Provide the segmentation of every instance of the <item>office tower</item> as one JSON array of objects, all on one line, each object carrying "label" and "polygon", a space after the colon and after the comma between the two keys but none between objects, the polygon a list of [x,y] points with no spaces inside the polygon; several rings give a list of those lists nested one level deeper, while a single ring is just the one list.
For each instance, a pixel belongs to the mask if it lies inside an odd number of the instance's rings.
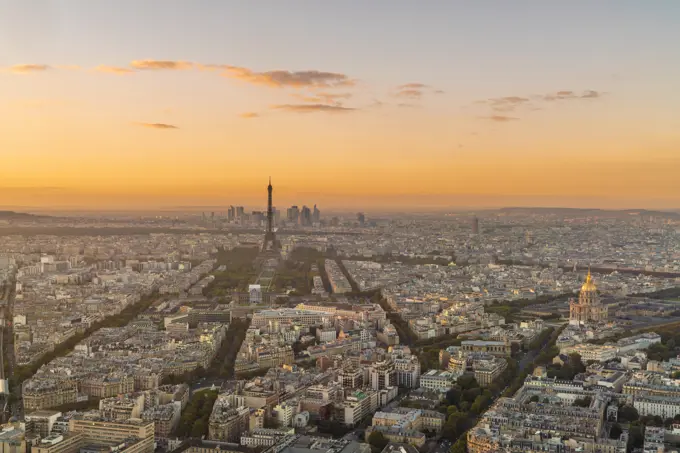
[{"label": "office tower", "polygon": [[472,234],[476,234],[475,235],[479,234],[479,221],[478,217],[474,216],[472,220]]},{"label": "office tower", "polygon": [[295,205],[288,209],[287,214],[287,218],[288,222],[292,223],[297,224],[299,220],[299,216],[300,212],[298,206]]},{"label": "office tower", "polygon": [[228,212],[228,220],[229,222],[233,222],[235,220],[236,216],[236,210],[233,205],[229,207]]},{"label": "office tower", "polygon": [[313,208],[312,218],[312,222],[315,223],[315,224],[320,222],[320,210],[318,209],[316,203]]},{"label": "office tower", "polygon": [[244,207],[242,206],[237,206],[236,209],[236,214],[235,218],[237,219],[241,219],[244,217],[245,213]]},{"label": "office tower", "polygon": [[360,226],[364,226],[365,222],[365,217],[364,213],[361,212],[357,214],[357,219]]},{"label": "office tower", "polygon": [[302,210],[300,212],[300,225],[305,226],[310,226],[312,222],[311,211],[307,206],[303,206]]}]

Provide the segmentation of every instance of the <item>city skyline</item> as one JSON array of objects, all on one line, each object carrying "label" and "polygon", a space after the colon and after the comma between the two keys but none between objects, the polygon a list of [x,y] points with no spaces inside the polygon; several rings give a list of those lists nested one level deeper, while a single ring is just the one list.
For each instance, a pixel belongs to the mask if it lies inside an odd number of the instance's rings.
[{"label": "city skyline", "polygon": [[419,5],[409,2],[324,4],[301,2],[299,9],[277,2],[262,2],[256,7],[238,2],[203,1],[199,6],[168,0],[162,7],[119,2],[114,6],[75,0],[67,11],[50,1],[0,2],[0,118],[5,126],[0,143],[8,164],[0,171],[0,207],[34,209],[160,209],[184,206],[262,206],[263,174],[271,174],[276,182],[278,207],[316,203],[326,210],[432,209],[519,206],[680,209],[677,105],[680,64],[672,57],[680,40],[680,5],[674,2],[576,2],[560,5],[529,1],[512,4],[497,1]]}]

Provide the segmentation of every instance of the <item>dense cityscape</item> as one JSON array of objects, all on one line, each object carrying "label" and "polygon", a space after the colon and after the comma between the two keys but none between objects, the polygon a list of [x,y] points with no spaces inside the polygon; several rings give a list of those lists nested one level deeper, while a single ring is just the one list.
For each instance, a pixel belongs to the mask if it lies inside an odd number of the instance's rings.
[{"label": "dense cityscape", "polygon": [[512,209],[409,215],[339,214],[326,218],[317,206],[276,210],[270,180],[267,210],[247,212],[243,207],[227,207],[224,211],[135,218],[45,216],[0,212],[0,278],[2,282],[3,374],[0,386],[3,409],[2,451],[49,453],[120,451],[132,452],[403,453],[580,452],[675,451],[680,445],[680,217],[672,212],[547,209]]}]

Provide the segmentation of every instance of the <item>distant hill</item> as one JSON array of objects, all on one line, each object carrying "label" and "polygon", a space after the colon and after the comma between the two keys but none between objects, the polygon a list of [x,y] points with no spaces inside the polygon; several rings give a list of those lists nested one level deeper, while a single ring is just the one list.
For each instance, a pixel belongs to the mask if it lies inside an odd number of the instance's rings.
[{"label": "distant hill", "polygon": [[598,209],[564,208],[555,207],[555,208],[534,207],[509,207],[499,209],[499,212],[504,212],[510,214],[535,214],[565,216],[588,216],[611,217],[649,216],[680,219],[680,212],[668,211],[661,211],[641,209],[610,210]]},{"label": "distant hill", "polygon": [[0,220],[33,220],[44,219],[48,217],[48,216],[37,215],[31,214],[12,211],[4,211],[0,210]]}]

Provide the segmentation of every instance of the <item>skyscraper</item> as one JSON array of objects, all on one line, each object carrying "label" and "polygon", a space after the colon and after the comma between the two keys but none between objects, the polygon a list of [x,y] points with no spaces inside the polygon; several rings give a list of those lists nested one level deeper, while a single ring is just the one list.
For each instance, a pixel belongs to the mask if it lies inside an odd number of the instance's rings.
[{"label": "skyscraper", "polygon": [[478,217],[474,216],[472,220],[472,234],[476,234],[475,235],[479,234],[479,221]]},{"label": "skyscraper", "polygon": [[364,226],[365,222],[365,217],[364,213],[361,212],[357,214],[357,219],[359,223],[360,226]]},{"label": "skyscraper", "polygon": [[310,226],[312,223],[312,217],[311,210],[307,206],[303,206],[302,210],[300,212],[300,224],[303,226]]},{"label": "skyscraper", "polygon": [[320,221],[320,210],[318,209],[316,203],[313,208],[312,218],[312,222],[315,223],[319,223]]},{"label": "skyscraper", "polygon": [[289,223],[296,224],[299,222],[299,214],[300,212],[298,206],[295,205],[293,206],[287,210],[287,219]]}]

